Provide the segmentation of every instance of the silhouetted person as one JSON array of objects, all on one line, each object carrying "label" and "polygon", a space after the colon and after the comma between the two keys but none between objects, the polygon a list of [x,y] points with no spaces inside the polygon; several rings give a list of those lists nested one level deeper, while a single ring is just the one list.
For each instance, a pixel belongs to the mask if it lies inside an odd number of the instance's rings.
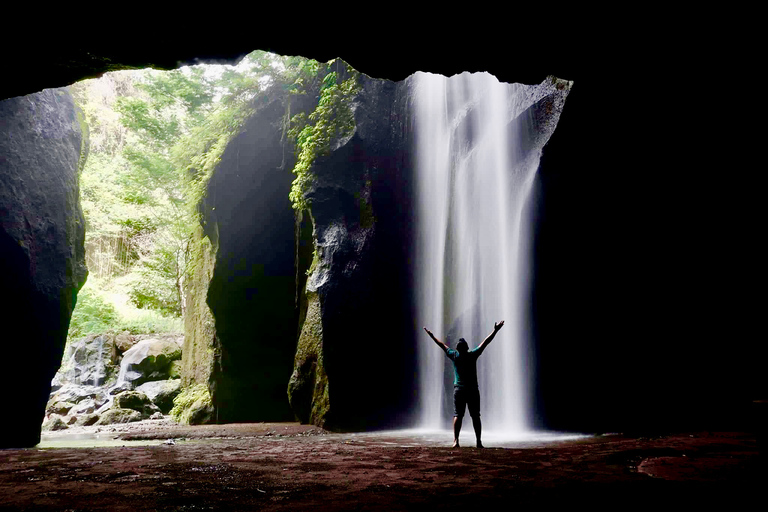
[{"label": "silhouetted person", "polygon": [[494,324],[494,330],[479,346],[472,350],[468,350],[468,345],[464,338],[460,338],[455,350],[450,348],[438,339],[425,327],[423,328],[436,344],[441,347],[452,361],[454,366],[454,418],[453,422],[454,440],[453,447],[459,447],[459,435],[465,410],[468,406],[470,417],[472,418],[478,449],[483,447],[481,440],[480,399],[478,384],[477,380],[476,361],[504,324],[504,320]]}]

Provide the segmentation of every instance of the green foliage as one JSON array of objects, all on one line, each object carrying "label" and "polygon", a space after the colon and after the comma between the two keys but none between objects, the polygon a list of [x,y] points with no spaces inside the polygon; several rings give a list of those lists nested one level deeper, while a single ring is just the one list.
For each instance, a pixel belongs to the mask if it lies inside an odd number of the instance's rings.
[{"label": "green foliage", "polygon": [[119,316],[114,306],[107,300],[103,296],[99,291],[92,286],[89,286],[90,280],[81,289],[78,294],[77,302],[71,317],[68,335],[72,339],[80,338],[88,334],[105,332],[113,328],[119,321]]},{"label": "green foliage", "polygon": [[126,331],[134,334],[149,333],[176,333],[183,331],[180,319],[176,317],[165,315],[158,311],[150,310],[138,310],[127,304],[116,302],[114,297],[121,295],[115,292],[116,286],[107,284],[97,278],[90,278],[78,294],[76,305],[73,312],[68,333],[68,340],[78,339],[90,334],[99,334],[107,332],[116,333]]},{"label": "green foliage", "polygon": [[[204,196],[208,182],[230,141],[241,131],[245,121],[263,106],[278,100],[284,103],[286,113],[282,126],[284,143],[292,142],[297,155],[296,176],[290,195],[295,208],[306,208],[305,194],[312,180],[311,169],[314,160],[355,131],[351,99],[359,92],[358,73],[336,61],[326,65],[299,57],[281,57],[265,52],[253,52],[235,67],[195,67],[166,72],[147,70],[115,73],[71,87],[83,112],[90,136],[90,153],[81,175],[82,204],[86,219],[86,255],[93,288],[85,288],[73,321],[74,334],[103,331],[110,326],[115,330],[145,329],[149,332],[178,328],[174,316],[185,314],[184,290],[202,259],[201,251],[211,251],[207,238],[191,236],[199,223],[198,205]],[[291,108],[301,97],[318,99],[313,112],[291,115]]]},{"label": "green foliage", "polygon": [[[347,65],[346,72],[351,76],[339,84],[339,77],[336,71],[328,72],[322,79],[317,106],[309,116],[300,113],[292,118],[288,134],[295,142],[297,154],[297,162],[292,171],[296,176],[289,196],[295,209],[303,210],[308,207],[306,194],[313,179],[310,169],[316,158],[330,153],[332,143],[353,134],[355,128],[354,115],[350,101],[360,92],[359,74]],[[332,68],[334,61],[328,64],[328,71]]]},{"label": "green foliage", "polygon": [[117,333],[127,331],[132,334],[173,333],[179,333],[183,332],[183,324],[180,318],[165,316],[153,310],[143,310],[143,314],[137,315],[122,319],[111,331]]},{"label": "green foliage", "polygon": [[[126,276],[127,293],[131,301],[136,307],[144,309],[153,309],[167,315],[179,316],[181,313],[177,290],[164,276],[173,271],[167,268],[157,268],[154,261],[140,266],[137,270]],[[173,263],[166,262],[165,267],[171,267]]]},{"label": "green foliage", "polygon": [[181,126],[176,116],[161,117],[157,115],[157,110],[148,102],[139,98],[118,98],[116,109],[122,114],[121,121],[125,127],[137,134],[143,142],[148,143],[155,147],[160,147],[172,144],[179,137]]}]

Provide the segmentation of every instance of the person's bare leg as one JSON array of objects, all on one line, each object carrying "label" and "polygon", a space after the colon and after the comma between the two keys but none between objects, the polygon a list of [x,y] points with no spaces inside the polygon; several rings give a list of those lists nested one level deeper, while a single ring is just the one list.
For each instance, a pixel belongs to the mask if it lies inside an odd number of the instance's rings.
[{"label": "person's bare leg", "polygon": [[480,417],[478,416],[472,418],[473,426],[476,436],[477,448],[483,448],[484,446],[482,445],[481,438],[482,429]]},{"label": "person's bare leg", "polygon": [[454,416],[453,424],[454,438],[453,448],[459,448],[459,435],[462,425],[462,418]]}]

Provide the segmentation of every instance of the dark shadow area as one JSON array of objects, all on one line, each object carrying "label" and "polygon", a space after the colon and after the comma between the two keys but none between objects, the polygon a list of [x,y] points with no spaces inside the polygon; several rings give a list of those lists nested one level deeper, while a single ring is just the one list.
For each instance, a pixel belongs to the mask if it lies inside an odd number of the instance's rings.
[{"label": "dark shadow area", "polygon": [[[747,430],[752,428],[751,401],[768,395],[764,378],[765,344],[758,342],[748,327],[756,317],[747,284],[754,276],[750,202],[746,183],[727,177],[740,167],[738,156],[728,157],[717,151],[732,142],[732,123],[711,117],[702,91],[691,78],[700,63],[697,56],[678,62],[671,59],[645,60],[646,54],[631,51],[624,62],[608,61],[596,55],[566,78],[575,80],[554,136],[544,150],[535,190],[534,277],[531,308],[536,368],[537,426],[561,430],[651,432],[697,428]],[[682,89],[673,92],[664,84],[677,83]],[[707,133],[702,128],[716,126],[723,130]]]},{"label": "dark shadow area", "polygon": [[[221,345],[221,356],[214,373],[215,391],[213,395],[219,422],[252,421],[282,421],[294,419],[288,404],[286,389],[292,367],[297,335],[298,312],[295,279],[294,212],[288,197],[293,176],[290,171],[292,160],[284,162],[281,132],[273,126],[285,113],[279,100],[262,107],[247,124],[244,131],[229,145],[208,187],[207,204],[213,208],[211,221],[218,224],[219,246],[215,268],[208,295],[208,303],[216,320],[217,335]],[[286,147],[287,157],[293,158]]]},{"label": "dark shadow area", "polygon": [[0,321],[4,327],[3,357],[10,369],[0,374],[0,383],[3,389],[14,390],[6,395],[7,410],[10,415],[2,425],[2,442],[0,446],[28,447],[37,444],[40,438],[40,428],[50,391],[50,383],[61,362],[69,319],[68,301],[50,297],[35,290],[29,270],[30,266],[27,256],[19,244],[0,229],[0,267],[3,271],[0,283],[3,299],[3,306],[0,310]]}]

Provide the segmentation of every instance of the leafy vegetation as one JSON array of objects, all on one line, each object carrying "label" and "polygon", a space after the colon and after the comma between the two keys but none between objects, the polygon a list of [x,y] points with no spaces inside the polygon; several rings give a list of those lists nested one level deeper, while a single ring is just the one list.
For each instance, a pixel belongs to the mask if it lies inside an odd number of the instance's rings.
[{"label": "leafy vegetation", "polygon": [[[296,176],[289,196],[295,209],[303,210],[308,207],[306,193],[312,181],[311,167],[317,157],[326,155],[330,153],[333,142],[344,138],[354,131],[354,115],[349,100],[360,91],[359,74],[346,64],[344,73],[351,76],[339,84],[339,72],[329,71],[322,79],[317,106],[309,116],[299,113],[291,119],[291,127],[287,133],[295,142],[297,153],[297,162],[292,171]],[[338,61],[332,61],[326,65],[328,70],[332,69]]]},{"label": "leafy vegetation", "polygon": [[81,199],[86,219],[86,257],[91,277],[82,290],[71,323],[70,338],[108,330],[178,330],[186,310],[185,290],[208,240],[193,234],[200,221],[197,207],[205,193],[207,183],[232,138],[237,135],[250,115],[275,98],[284,104],[283,143],[296,154],[295,179],[289,196],[296,210],[308,208],[306,193],[313,180],[311,169],[317,157],[328,154],[332,148],[355,130],[351,99],[359,92],[359,74],[339,60],[324,64],[298,57],[281,57],[264,52],[253,52],[236,66],[195,66],[168,72],[141,70],[116,72],[71,86],[72,92],[84,112],[90,135],[90,153],[81,175]]},{"label": "leafy vegetation", "polygon": [[116,293],[99,279],[89,279],[78,294],[77,305],[72,315],[69,330],[69,339],[74,340],[93,333],[116,332],[122,332],[127,331],[133,334],[149,333],[178,332],[182,330],[181,319],[164,315],[158,311],[146,309],[139,309],[130,304],[120,301],[120,294]]}]

